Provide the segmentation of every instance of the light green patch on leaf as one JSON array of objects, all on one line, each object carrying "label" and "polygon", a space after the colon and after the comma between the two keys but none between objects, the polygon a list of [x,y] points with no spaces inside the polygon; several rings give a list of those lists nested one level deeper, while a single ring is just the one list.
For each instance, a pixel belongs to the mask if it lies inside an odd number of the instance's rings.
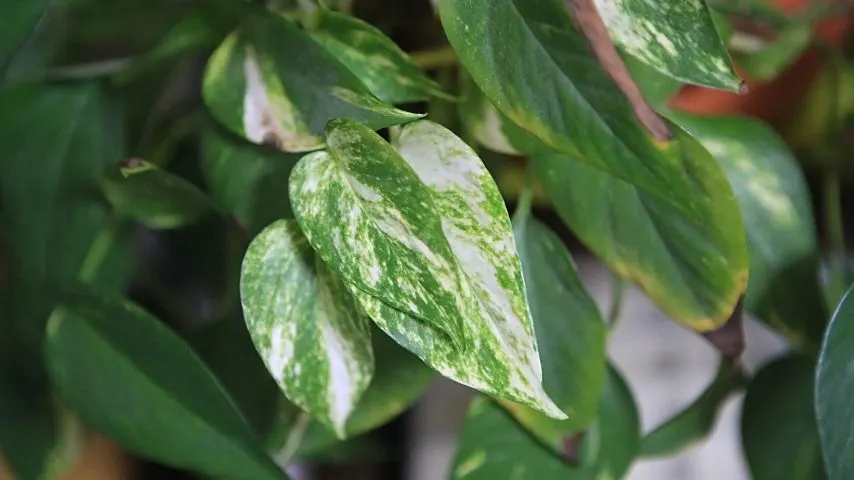
[{"label": "light green patch on leaf", "polygon": [[742,81],[734,73],[732,62],[704,0],[593,0],[600,15],[616,45],[656,69],[683,82],[737,91]]},{"label": "light green patch on leaf", "polygon": [[254,239],[244,258],[241,276],[241,300],[248,330],[267,368],[288,398],[321,422],[333,429],[340,438],[346,436],[345,426],[351,413],[370,382],[375,368],[368,319],[362,315],[345,286],[312,250],[295,221],[281,220],[272,224]]},{"label": "light green patch on leaf", "polygon": [[341,275],[370,317],[390,336],[445,376],[488,393],[524,403],[559,418],[565,417],[543,391],[541,369],[510,221],[499,190],[476,154],[451,132],[436,124],[424,121],[404,126],[399,139],[400,154],[369,128],[351,121],[331,121],[327,135],[328,151],[307,155],[295,168],[291,176],[290,195],[295,215],[312,246],[330,267]]},{"label": "light green patch on leaf", "polygon": [[700,331],[714,330],[726,322],[747,285],[748,259],[743,223],[736,200],[722,171],[702,146],[673,124],[675,141],[680,144],[686,171],[695,191],[694,205],[699,217],[689,216],[653,195],[565,156],[554,154],[536,156],[534,163],[536,174],[560,216],[586,246],[617,274],[635,281],[664,312],[681,324]]},{"label": "light green patch on leaf", "polygon": [[193,184],[169,172],[160,169],[151,163],[133,158],[126,160],[123,164],[109,167],[101,180],[101,187],[106,197],[115,210],[121,214],[156,229],[169,229],[187,225],[216,210],[215,202]]},{"label": "light green patch on leaf", "polygon": [[323,128],[332,118],[351,118],[377,129],[408,122],[421,116],[399,110],[378,100],[357,76],[306,33],[287,20],[273,13],[249,17],[239,31],[230,34],[212,55],[204,78],[203,93],[206,103],[217,120],[233,131],[258,144],[269,144],[288,152],[303,152],[323,148]]},{"label": "light green patch on leaf", "polygon": [[383,101],[392,104],[422,101],[434,97],[450,98],[434,81],[427,77],[414,61],[378,28],[352,16],[320,7],[311,32],[312,38],[325,48],[359,77],[373,94]]}]

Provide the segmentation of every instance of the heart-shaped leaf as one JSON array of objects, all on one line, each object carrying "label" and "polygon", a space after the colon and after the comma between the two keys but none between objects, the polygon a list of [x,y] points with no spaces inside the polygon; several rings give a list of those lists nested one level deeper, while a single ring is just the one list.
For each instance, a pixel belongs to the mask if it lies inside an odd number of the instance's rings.
[{"label": "heart-shaped leaf", "polygon": [[760,318],[785,335],[793,344],[802,346],[817,345],[820,341],[826,322],[825,304],[818,281],[818,249],[809,190],[800,166],[781,139],[765,125],[753,119],[736,117],[697,117],[682,114],[674,117],[700,141],[717,160],[732,187],[743,217],[750,260],[750,277],[744,303],[746,310]]},{"label": "heart-shaped leaf", "polygon": [[590,51],[588,42],[576,29],[561,2],[554,0],[494,0],[490,1],[444,0],[440,4],[441,19],[450,42],[474,81],[499,111],[552,148],[658,196],[701,221],[704,214],[693,209],[698,194],[690,176],[689,156],[697,154],[693,145],[684,146],[680,140],[660,141],[653,138],[640,123],[626,97],[603,69]]},{"label": "heart-shaped leaf", "polygon": [[298,163],[291,176],[290,195],[296,218],[312,246],[330,267],[340,274],[371,318],[389,335],[445,376],[493,395],[525,403],[557,417],[565,417],[549,399],[541,387],[542,374],[509,217],[498,188],[475,153],[447,129],[426,120],[403,127],[399,140],[400,154],[369,128],[349,120],[330,121],[327,137],[329,151],[310,154]]},{"label": "heart-shaped leaf", "polygon": [[698,218],[688,216],[657,197],[579,162],[557,154],[540,155],[533,161],[536,174],[560,216],[587,247],[617,274],[633,280],[673,319],[691,328],[702,331],[715,330],[727,321],[746,285],[748,260],[742,221],[736,201],[723,173],[700,144],[680,130],[675,129],[676,139],[685,150],[684,165],[697,193],[693,201],[695,210],[704,213]]},{"label": "heart-shaped leaf", "polygon": [[119,442],[131,451],[166,464],[215,476],[237,478],[282,479],[286,477],[266,455],[232,403],[207,368],[181,339],[140,308],[122,299],[105,296],[79,289],[64,293],[63,306],[49,321],[45,353],[52,382],[63,398],[86,422]]},{"label": "heart-shaped leaf", "polygon": [[311,36],[359,77],[373,94],[383,101],[391,104],[423,101],[435,96],[448,98],[449,96],[415,64],[413,60],[379,29],[368,23],[349,15],[332,11],[325,8],[320,8],[312,26]]},{"label": "heart-shaped leaf", "polygon": [[332,118],[351,118],[377,129],[410,121],[421,116],[395,109],[376,98],[352,72],[308,35],[283,17],[271,13],[247,17],[240,29],[226,38],[209,60],[203,87],[205,101],[215,117],[225,126],[255,143],[272,145],[284,151],[299,152],[314,150],[323,147],[322,133],[326,123]]},{"label": "heart-shaped leaf", "polygon": [[241,276],[241,300],[248,330],[266,366],[288,398],[321,422],[333,429],[340,438],[346,435],[345,427],[349,416],[370,382],[374,367],[368,319],[360,312],[346,288],[332,271],[312,251],[295,221],[282,220],[273,223],[254,239],[244,258]]},{"label": "heart-shaped leaf", "polygon": [[816,380],[815,397],[817,420],[822,449],[829,476],[834,479],[850,478],[854,472],[854,444],[850,441],[852,434],[852,411],[850,407],[854,383],[851,378],[850,369],[854,355],[854,295],[850,289],[838,306],[825,337],[820,356]]},{"label": "heart-shaped leaf", "polygon": [[683,82],[737,91],[742,83],[734,72],[732,63],[725,45],[718,32],[705,0],[586,0],[594,3],[615,44],[625,51],[658,70]]}]

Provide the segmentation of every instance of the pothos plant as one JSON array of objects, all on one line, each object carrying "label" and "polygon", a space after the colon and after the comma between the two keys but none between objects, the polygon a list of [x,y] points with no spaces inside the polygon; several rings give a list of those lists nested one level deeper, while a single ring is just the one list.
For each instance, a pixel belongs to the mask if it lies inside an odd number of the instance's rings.
[{"label": "pothos plant", "polygon": [[[812,43],[810,22],[834,11],[818,8],[804,17],[789,17],[760,2],[685,0],[438,0],[426,14],[427,2],[271,2],[232,0],[167,2],[10,0],[3,3],[0,192],[2,214],[0,440],[5,461],[20,479],[55,478],[75,460],[87,424],[143,458],[217,478],[283,479],[285,467],[383,425],[414,404],[437,374],[479,391],[464,424],[451,479],[621,478],[636,459],[675,454],[711,432],[718,407],[733,393],[747,388],[742,417],[742,443],[754,479],[852,478],[854,457],[850,452],[854,300],[842,301],[828,329],[828,314],[846,287],[837,172],[841,157],[835,145],[851,107],[842,88],[845,56],[831,50],[831,102],[813,102],[812,145],[828,180],[829,255],[819,252],[811,201],[800,164],[772,129],[752,117],[696,117],[667,108],[667,100],[685,83],[738,92],[744,88],[732,58],[753,78],[772,79]],[[721,353],[719,373],[692,405],[650,432],[641,432],[637,408],[625,380],[607,358],[605,344],[619,308],[604,317],[582,285],[563,236],[534,214],[550,209],[614,275],[617,295],[623,278],[636,284],[676,323],[707,338]],[[180,266],[206,272],[212,296],[201,308],[188,306],[192,292],[176,288],[151,242],[184,235],[193,243],[175,250],[198,259]],[[745,313],[766,323],[790,341],[791,352],[752,375],[739,367]],[[379,28],[359,18],[359,4],[382,25],[382,11],[428,19],[421,35],[397,35],[416,47],[404,50]],[[739,17],[768,22],[777,36],[757,39],[738,29]]]}]

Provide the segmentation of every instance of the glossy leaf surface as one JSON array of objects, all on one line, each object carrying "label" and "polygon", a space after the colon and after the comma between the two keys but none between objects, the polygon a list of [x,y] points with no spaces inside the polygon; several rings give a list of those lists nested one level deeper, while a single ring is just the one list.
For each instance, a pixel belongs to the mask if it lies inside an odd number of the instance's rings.
[{"label": "glossy leaf surface", "polygon": [[286,478],[260,447],[249,428],[207,368],[184,342],[148,313],[122,299],[98,295],[80,290],[66,295],[59,315],[54,316],[48,326],[46,356],[52,381],[66,402],[76,410],[84,421],[116,440],[131,451],[166,464],[215,476],[238,478],[281,479]]},{"label": "glossy leaf surface", "polygon": [[244,258],[241,276],[241,300],[248,330],[265,364],[288,398],[321,422],[334,429],[339,437],[344,437],[347,420],[370,382],[374,367],[368,318],[364,316],[340,279],[314,254],[295,221],[281,220],[272,224],[254,239]]},{"label": "glossy leaf surface", "polygon": [[328,121],[335,118],[349,118],[360,121],[375,129],[410,121],[420,116],[398,110],[384,103],[371,94],[359,78],[307,34],[282,17],[269,14],[248,17],[241,29],[227,37],[209,60],[203,86],[204,101],[220,123],[254,143],[270,145],[285,151],[296,152],[310,151],[323,147],[323,130]]},{"label": "glossy leaf surface", "polygon": [[341,275],[370,317],[395,340],[444,375],[479,390],[530,405],[557,417],[564,417],[542,390],[542,374],[509,217],[496,185],[475,153],[444,127],[424,120],[402,128],[397,152],[370,129],[350,121],[331,121],[327,136],[329,150],[304,157],[291,174],[290,195],[295,215],[312,246],[329,266]]}]

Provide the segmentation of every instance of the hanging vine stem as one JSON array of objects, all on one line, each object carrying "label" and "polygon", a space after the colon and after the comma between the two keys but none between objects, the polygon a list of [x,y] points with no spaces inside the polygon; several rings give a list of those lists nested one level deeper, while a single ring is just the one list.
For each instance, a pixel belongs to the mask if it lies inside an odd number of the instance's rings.
[{"label": "hanging vine stem", "polygon": [[607,323],[611,329],[615,328],[619,320],[622,310],[625,294],[626,287],[624,279],[615,273],[612,273],[611,292],[610,307],[607,319]]}]

